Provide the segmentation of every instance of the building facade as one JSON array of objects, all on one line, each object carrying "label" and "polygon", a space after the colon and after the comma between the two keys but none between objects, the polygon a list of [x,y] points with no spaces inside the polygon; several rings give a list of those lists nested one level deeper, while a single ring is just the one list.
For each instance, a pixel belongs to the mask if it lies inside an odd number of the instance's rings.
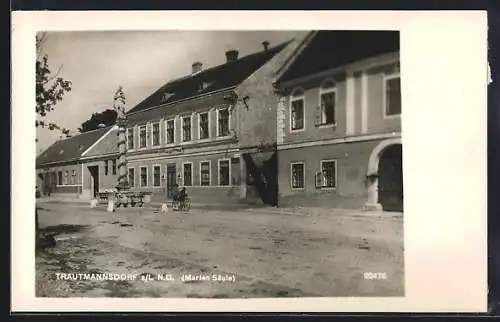
[{"label": "building facade", "polygon": [[57,196],[90,200],[96,196],[98,192],[113,190],[117,184],[117,159],[118,155],[117,144],[117,127],[113,126],[87,132],[65,139],[57,141],[36,158],[36,167],[37,185],[41,192],[42,196]]},{"label": "building facade", "polygon": [[[204,70],[202,64],[198,62],[192,64],[192,73],[185,77],[170,81],[133,108],[127,112],[127,171],[129,184],[134,191],[152,191],[152,201],[158,201],[170,198],[175,185],[186,187],[188,193],[195,202],[223,203],[230,202],[240,202],[248,199],[246,162],[240,151],[246,145],[255,145],[259,138],[249,136],[257,129],[261,136],[270,137],[274,142],[276,137],[275,120],[275,99],[272,84],[276,71],[280,64],[290,53],[296,42],[292,41],[272,47],[265,41],[263,50],[253,54],[239,58],[236,50],[226,51],[226,63]],[[256,196],[256,201],[262,201]]]},{"label": "building facade", "polygon": [[278,77],[275,85],[279,94],[277,109],[278,186],[280,205],[324,205],[333,207],[395,210],[402,211],[403,195],[401,124],[401,98],[399,48],[399,36],[398,32],[362,31],[314,31],[304,40],[299,51]]}]

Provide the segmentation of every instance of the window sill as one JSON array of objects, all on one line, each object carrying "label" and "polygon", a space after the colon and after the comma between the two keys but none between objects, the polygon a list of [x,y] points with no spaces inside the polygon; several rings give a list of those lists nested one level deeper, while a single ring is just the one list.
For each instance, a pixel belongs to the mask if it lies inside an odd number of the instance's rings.
[{"label": "window sill", "polygon": [[325,187],[321,186],[323,187],[318,187],[316,188],[322,191],[335,191],[338,189],[335,187]]},{"label": "window sill", "polygon": [[292,186],[291,190],[294,191],[302,191],[306,188],[293,188]]},{"label": "window sill", "polygon": [[401,116],[401,114],[392,114],[390,115],[384,114],[384,119],[393,119],[400,118]]},{"label": "window sill", "polygon": [[304,132],[305,130],[305,128],[300,129],[290,130],[290,132],[291,134],[296,133]]},{"label": "window sill", "polygon": [[337,123],[336,122],[334,123],[317,124],[316,127],[321,128],[335,128],[337,127]]},{"label": "window sill", "polygon": [[228,135],[217,135],[215,138],[215,140],[219,140],[228,139],[232,137],[229,133]]}]

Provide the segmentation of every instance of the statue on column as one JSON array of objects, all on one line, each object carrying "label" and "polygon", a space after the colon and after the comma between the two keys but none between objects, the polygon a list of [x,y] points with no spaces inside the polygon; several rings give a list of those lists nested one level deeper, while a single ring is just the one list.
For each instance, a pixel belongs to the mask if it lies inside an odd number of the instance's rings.
[{"label": "statue on column", "polygon": [[118,149],[119,153],[118,168],[118,183],[116,187],[118,192],[117,201],[119,203],[127,204],[126,196],[124,194],[120,193],[129,189],[126,168],[126,139],[125,135],[126,119],[125,107],[126,101],[122,86],[120,86],[115,93],[113,100],[114,101],[113,105],[114,109],[117,113],[118,137]]}]

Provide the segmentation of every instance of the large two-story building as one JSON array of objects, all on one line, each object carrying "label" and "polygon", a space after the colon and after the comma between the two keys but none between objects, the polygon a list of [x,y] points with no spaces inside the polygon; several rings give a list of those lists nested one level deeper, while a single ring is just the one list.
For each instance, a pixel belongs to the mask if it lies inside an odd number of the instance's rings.
[{"label": "large two-story building", "polygon": [[268,42],[263,42],[264,50],[239,58],[237,49],[225,52],[226,60],[224,64],[203,70],[202,62],[193,62],[191,75],[170,81],[127,112],[127,165],[128,181],[132,189],[138,191],[153,191],[152,200],[163,200],[171,196],[174,185],[186,187],[194,202],[206,202],[217,203],[255,199],[256,202],[262,200],[254,188],[247,189],[247,163],[252,154],[250,148],[267,143],[261,139],[269,137],[272,145],[276,137],[276,112],[271,119],[263,118],[263,111],[276,111],[276,101],[272,83],[277,71],[290,56],[301,41],[293,40],[270,48]]},{"label": "large two-story building", "polygon": [[325,205],[333,207],[397,210],[402,210],[403,198],[401,124],[401,96],[399,50],[399,33],[395,31],[313,31],[303,40],[292,59],[280,71],[275,84],[278,94],[276,139],[278,155],[279,204],[302,204]]}]

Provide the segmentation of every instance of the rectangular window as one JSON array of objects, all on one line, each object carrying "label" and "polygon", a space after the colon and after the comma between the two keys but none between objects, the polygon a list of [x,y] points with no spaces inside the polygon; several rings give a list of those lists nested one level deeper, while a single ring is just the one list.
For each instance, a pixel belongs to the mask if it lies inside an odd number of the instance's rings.
[{"label": "rectangular window", "polygon": [[292,189],[303,189],[304,187],[304,174],[305,170],[304,163],[292,163],[291,166],[291,183]]},{"label": "rectangular window", "polygon": [[293,131],[300,130],[304,129],[304,100],[302,99],[297,99],[291,102],[291,130]]},{"label": "rectangular window", "polygon": [[199,137],[201,139],[205,139],[209,138],[209,114],[207,113],[200,113],[199,116],[199,126],[200,130]]},{"label": "rectangular window", "polygon": [[135,169],[133,168],[129,168],[128,171],[128,183],[130,187],[134,187],[135,183]]},{"label": "rectangular window", "polygon": [[191,139],[191,116],[187,116],[182,118],[182,134],[183,132],[182,138],[184,142],[192,140]]},{"label": "rectangular window", "polygon": [[240,183],[240,161],[239,157],[235,157],[231,158],[231,184],[234,185],[239,185]]},{"label": "rectangular window", "polygon": [[62,185],[63,183],[62,171],[59,171],[58,174],[58,185]]},{"label": "rectangular window", "polygon": [[131,128],[127,129],[127,145],[128,149],[134,149],[134,128]]},{"label": "rectangular window", "polygon": [[217,111],[218,131],[218,136],[228,136],[229,134],[229,110],[230,109],[226,108],[225,109],[221,109]]},{"label": "rectangular window", "polygon": [[166,123],[166,144],[173,144],[175,141],[175,122],[172,118],[172,120],[167,120]]},{"label": "rectangular window", "polygon": [[401,115],[401,97],[400,80],[400,76],[390,76],[385,79],[385,115],[390,116]]},{"label": "rectangular window", "polygon": [[202,161],[204,162],[200,162],[200,185],[203,186],[210,186],[210,162],[208,161]]},{"label": "rectangular window", "polygon": [[69,183],[69,173],[70,172],[66,171],[64,173],[64,180],[63,184],[66,185],[70,184]]},{"label": "rectangular window", "polygon": [[147,171],[147,167],[141,167],[140,170],[140,180],[141,187],[146,187],[148,184]]},{"label": "rectangular window", "polygon": [[323,187],[330,188],[335,188],[336,186],[336,162],[335,160],[331,160],[329,161],[321,161],[321,172],[323,180],[322,185]]},{"label": "rectangular window", "polygon": [[108,167],[108,160],[105,160],[104,163],[104,169],[105,175],[108,175],[109,170]]},{"label": "rectangular window", "polygon": [[71,183],[72,184],[77,184],[76,175],[76,170],[72,170]]},{"label": "rectangular window", "polygon": [[116,175],[117,166],[117,162],[116,159],[113,159],[112,162],[112,174],[115,175]]},{"label": "rectangular window", "polygon": [[219,185],[222,186],[226,186],[230,184],[230,179],[229,160],[219,160]]},{"label": "rectangular window", "polygon": [[153,169],[153,186],[157,187],[161,186],[161,167],[159,166],[154,166]]},{"label": "rectangular window", "polygon": [[332,92],[325,93],[321,95],[321,104],[320,108],[321,110],[320,125],[331,125],[335,123],[335,105],[336,97],[335,99],[336,94],[333,90]]},{"label": "rectangular window", "polygon": [[146,125],[141,125],[139,128],[139,147],[142,148],[146,147]]},{"label": "rectangular window", "polygon": [[190,163],[186,163],[184,164],[183,165],[183,185],[186,186],[192,186],[192,164]]},{"label": "rectangular window", "polygon": [[159,146],[160,144],[160,124],[158,123],[153,123],[152,126],[152,145],[155,146]]}]

